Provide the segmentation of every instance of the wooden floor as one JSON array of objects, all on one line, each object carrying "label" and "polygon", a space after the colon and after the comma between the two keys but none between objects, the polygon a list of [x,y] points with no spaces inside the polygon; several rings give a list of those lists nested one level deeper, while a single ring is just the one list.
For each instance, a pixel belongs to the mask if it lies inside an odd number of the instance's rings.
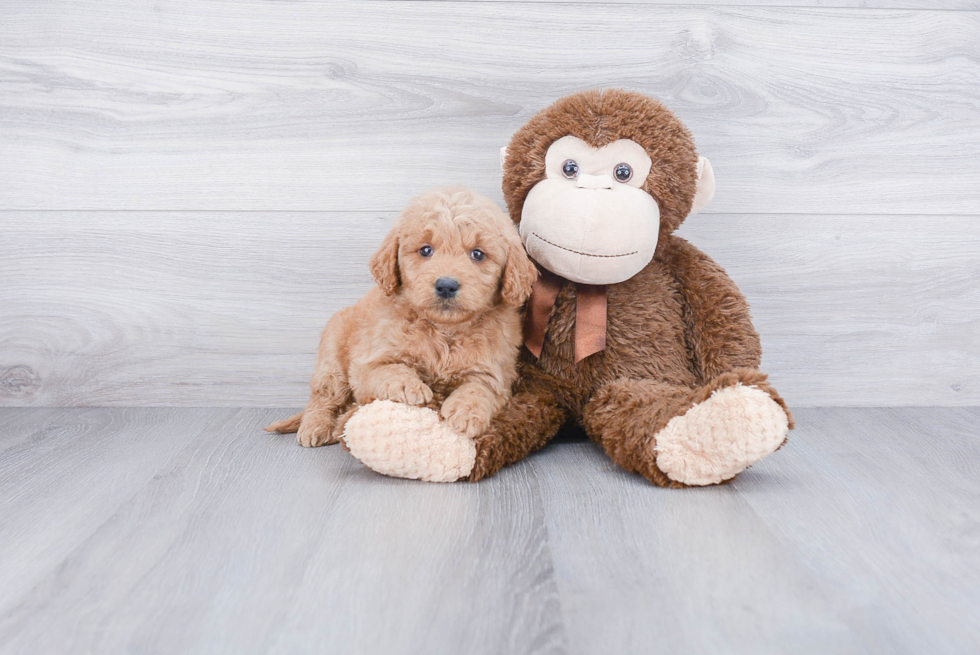
[{"label": "wooden floor", "polygon": [[434,485],[384,478],[367,471],[338,446],[305,451],[288,438],[266,435],[259,428],[286,411],[247,409],[20,409],[0,409],[0,652],[7,653],[662,653],[963,653],[980,651],[980,409],[799,409],[798,426],[787,446],[728,486],[676,491],[658,489],[618,469],[587,440],[565,439],[481,484]]}]

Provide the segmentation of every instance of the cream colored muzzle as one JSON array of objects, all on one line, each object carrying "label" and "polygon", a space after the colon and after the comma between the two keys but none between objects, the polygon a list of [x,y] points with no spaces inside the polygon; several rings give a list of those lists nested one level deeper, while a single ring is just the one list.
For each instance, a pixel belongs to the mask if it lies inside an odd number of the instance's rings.
[{"label": "cream colored muzzle", "polygon": [[659,230],[659,209],[654,199],[644,191],[631,186],[613,183],[610,176],[580,175],[579,180],[546,179],[536,185],[528,195],[523,208],[520,232],[529,255],[548,270],[572,281],[589,284],[614,284],[628,279],[640,271],[651,261],[657,245]]},{"label": "cream colored muzzle", "polygon": [[[656,200],[642,188],[652,167],[652,161],[644,149],[634,141],[624,139],[596,148],[570,134],[557,140],[549,146],[545,158],[545,177],[530,190],[523,205],[519,229],[528,254],[547,270],[575,282],[594,285],[615,284],[629,279],[640,271],[652,260],[657,246],[660,227],[660,213]],[[714,193],[714,174],[707,160],[701,157],[698,163],[698,185],[691,212],[696,213],[710,201]],[[624,163],[632,169],[632,176],[619,181],[613,177]],[[506,163],[506,149],[501,149],[501,167]],[[569,171],[565,171],[566,164],[575,164]]]}]

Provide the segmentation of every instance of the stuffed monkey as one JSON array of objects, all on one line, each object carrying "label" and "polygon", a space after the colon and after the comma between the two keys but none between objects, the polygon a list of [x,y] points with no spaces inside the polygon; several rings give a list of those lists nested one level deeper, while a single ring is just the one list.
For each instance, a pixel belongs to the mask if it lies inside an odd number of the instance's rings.
[{"label": "stuffed monkey", "polygon": [[[688,129],[658,101],[636,92],[609,90],[584,92],[561,99],[532,117],[514,136],[502,155],[504,197],[528,253],[542,272],[526,309],[519,377],[513,398],[474,442],[417,426],[429,418],[407,414],[401,424],[379,421],[371,405],[361,408],[347,424],[344,440],[351,452],[374,470],[391,475],[433,480],[485,478],[546,444],[565,422],[578,422],[615,463],[659,486],[678,487],[725,482],[780,447],[793,421],[783,400],[759,370],[761,347],[744,298],[720,266],[673,232],[685,218],[702,208],[713,197],[714,179],[709,161],[699,157]],[[410,440],[390,436],[411,433]]]}]

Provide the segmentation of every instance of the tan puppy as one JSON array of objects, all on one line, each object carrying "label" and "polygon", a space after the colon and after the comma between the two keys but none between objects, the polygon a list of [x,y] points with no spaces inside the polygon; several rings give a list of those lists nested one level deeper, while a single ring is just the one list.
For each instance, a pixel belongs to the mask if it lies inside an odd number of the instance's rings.
[{"label": "tan puppy", "polygon": [[441,402],[440,416],[455,430],[473,438],[481,433],[510,396],[522,334],[518,309],[528,297],[537,274],[509,217],[494,202],[463,187],[430,190],[410,202],[369,264],[377,285],[362,300],[332,316],[322,334],[307,406],[302,413],[265,428],[280,433],[297,432],[300,445],[312,447],[338,442],[344,423],[358,406],[380,398],[436,409]]}]

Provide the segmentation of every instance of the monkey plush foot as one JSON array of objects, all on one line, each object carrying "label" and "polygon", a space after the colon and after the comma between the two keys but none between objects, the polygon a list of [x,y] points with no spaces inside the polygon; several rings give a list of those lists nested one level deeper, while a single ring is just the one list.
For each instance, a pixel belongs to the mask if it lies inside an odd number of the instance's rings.
[{"label": "monkey plush foot", "polygon": [[695,486],[715,484],[732,478],[749,466],[775,451],[785,440],[789,429],[787,413],[765,392],[754,387],[739,384],[717,390],[707,400],[695,405],[682,415],[674,417],[656,436],[657,466],[672,480]]},{"label": "monkey plush foot", "polygon": [[385,400],[378,400],[359,408],[347,421],[341,438],[352,455],[375,472],[390,476],[434,482],[453,482],[469,476],[475,463],[476,449],[473,441],[448,427],[434,410]]}]

